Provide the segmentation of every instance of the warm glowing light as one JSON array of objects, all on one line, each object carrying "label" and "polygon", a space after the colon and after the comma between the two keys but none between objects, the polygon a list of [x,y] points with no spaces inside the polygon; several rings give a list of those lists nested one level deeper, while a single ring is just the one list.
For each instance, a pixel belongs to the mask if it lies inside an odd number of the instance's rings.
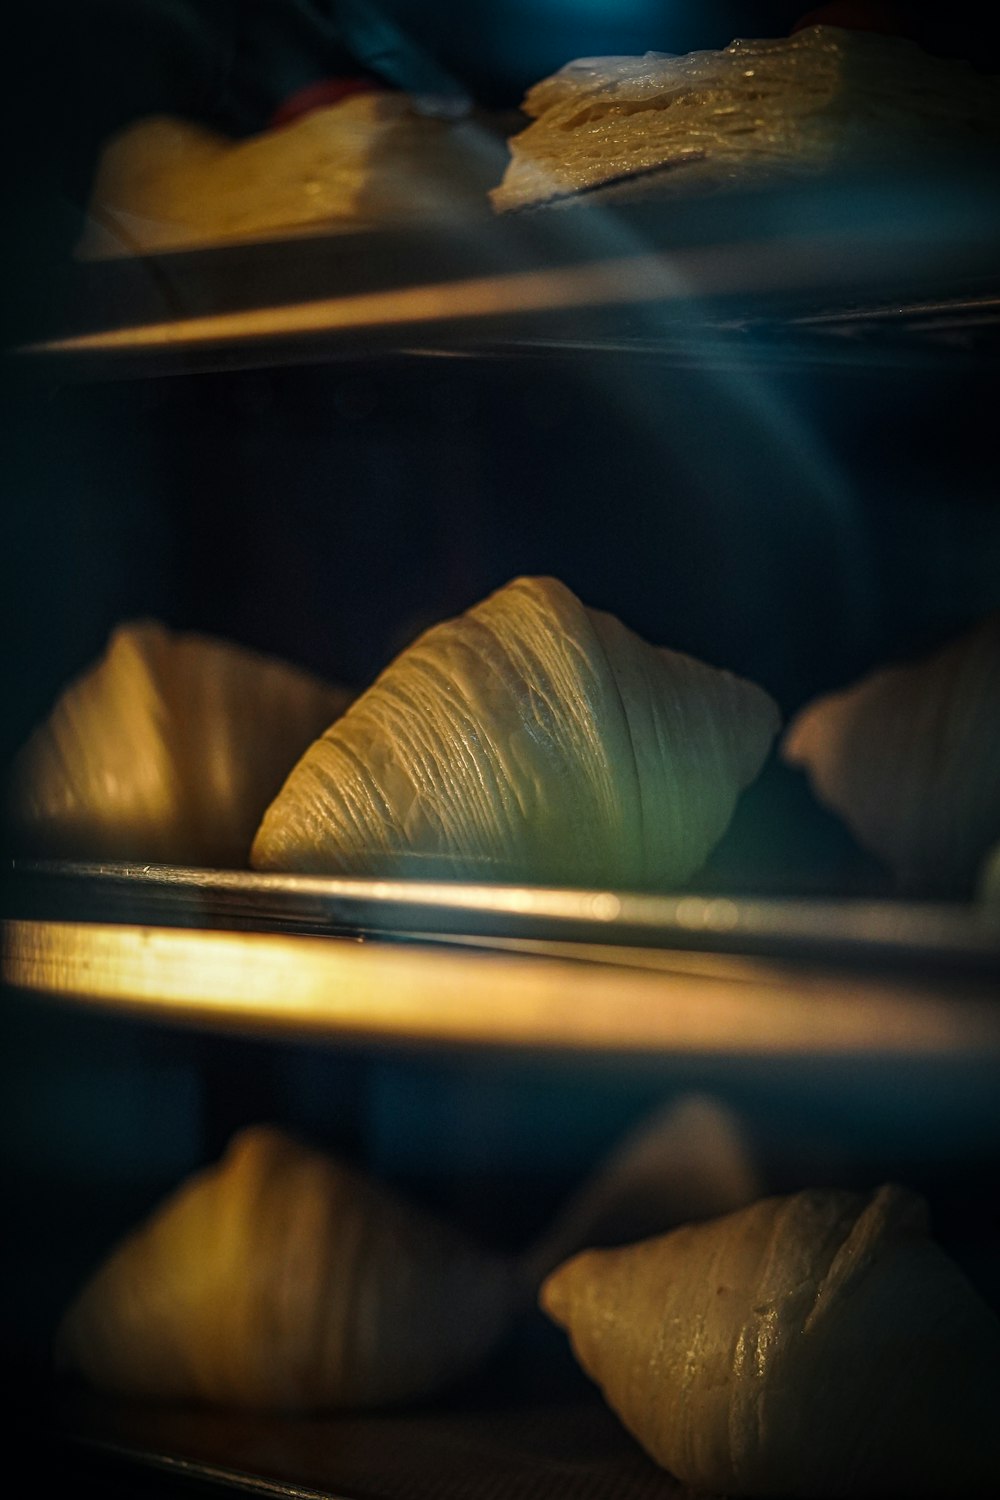
[{"label": "warm glowing light", "polygon": [[978,1055],[1000,1053],[996,1008],[987,999],[893,980],[785,969],[758,961],[662,953],[621,963],[605,952],[599,962],[581,962],[570,944],[529,951],[489,951],[356,941],[352,939],[56,922],[12,921],[6,925],[2,976],[10,986],[53,998],[145,1012],[176,1022],[257,1031],[372,1041],[719,1055]]},{"label": "warm glowing light", "polygon": [[769,240],[661,253],[649,252],[595,259],[587,264],[530,270],[187,318],[91,333],[30,346],[25,352],[73,352],[184,347],[255,339],[455,321],[582,308],[685,301],[747,291],[787,291],[815,285],[818,275],[837,285],[856,281],[860,263],[868,276],[891,271],[898,261],[899,247],[893,240],[858,233],[847,256],[842,238],[788,235],[778,247]]}]

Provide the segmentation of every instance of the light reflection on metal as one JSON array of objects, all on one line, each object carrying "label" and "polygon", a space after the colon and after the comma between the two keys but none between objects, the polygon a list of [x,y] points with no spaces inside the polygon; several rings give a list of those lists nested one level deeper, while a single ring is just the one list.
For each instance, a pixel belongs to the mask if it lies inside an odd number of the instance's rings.
[{"label": "light reflection on metal", "polygon": [[[685,273],[683,252],[669,257],[652,253],[551,270],[532,270],[285,305],[188,318],[77,336],[30,347],[29,352],[60,352],[180,346],[407,324],[419,324],[599,305],[624,304],[689,294],[679,280]],[[754,247],[744,247],[739,258],[729,248],[698,252],[697,261],[701,284],[708,292],[742,284],[746,274],[746,256],[753,258]],[[771,247],[761,246],[758,251],[773,259]]]},{"label": "light reflection on metal", "polygon": [[563,310],[670,302],[745,292],[787,291],[814,286],[819,277],[834,285],[855,285],[861,264],[867,276],[890,274],[898,262],[899,245],[878,236],[854,235],[849,246],[836,236],[820,239],[807,235],[789,235],[777,245],[769,240],[659,252],[631,253],[553,269],[534,269],[294,303],[177,319],[80,335],[29,346],[25,353],[77,352],[189,347],[321,333],[427,324]]},{"label": "light reflection on metal", "polygon": [[12,987],[58,1000],[136,1012],[159,1021],[324,1039],[629,1053],[735,1056],[1000,1056],[997,1010],[981,994],[943,991],[920,983],[770,966],[728,958],[722,971],[688,953],[674,968],[665,954],[656,968],[529,953],[477,951],[310,936],[13,920],[4,929],[3,977]]},{"label": "light reflection on metal", "polygon": [[974,968],[995,978],[1000,974],[1000,907],[988,903],[909,901],[894,899],[761,897],[678,894],[208,869],[169,865],[47,860],[16,860],[7,894],[9,916],[202,927],[239,926],[259,930],[318,931],[327,935],[409,933],[488,936],[680,949],[711,949],[822,963],[852,961],[898,969],[904,964],[940,974]]}]

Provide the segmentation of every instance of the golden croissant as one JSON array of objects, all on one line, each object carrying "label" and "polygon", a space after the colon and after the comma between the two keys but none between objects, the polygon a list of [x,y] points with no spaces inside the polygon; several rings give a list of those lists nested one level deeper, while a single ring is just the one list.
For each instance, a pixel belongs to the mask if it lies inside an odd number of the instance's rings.
[{"label": "golden croissant", "polygon": [[181,863],[245,868],[251,841],[261,815],[304,747],[344,709],[350,695],[286,663],[209,636],[173,632],[153,620],[118,626],[100,660],[66,688],[44,723],[34,732],[15,760],[8,795],[9,816],[19,843],[31,851],[57,857]]},{"label": "golden croissant", "polygon": [[306,752],[263,819],[252,848],[251,863],[264,869],[643,887],[674,886],[700,866],[727,826],[740,793],[758,774],[777,730],[780,717],[771,698],[757,686],[680,654],[647,645],[610,615],[586,607],[554,579],[521,577],[459,617],[429,630],[388,667],[366,694]]},{"label": "golden croissant", "polygon": [[450,122],[417,114],[402,91],[382,89],[352,95],[335,104],[312,110],[281,126],[235,140],[208,126],[179,117],[158,115],[135,119],[105,142],[97,166],[81,253],[86,259],[120,253],[210,245],[244,239],[272,239],[284,232],[318,226],[339,227],[401,221],[478,205],[499,168],[500,143],[468,122]]},{"label": "golden croissant", "polygon": [[924,1200],[891,1185],[870,1194],[815,1190],[761,1201],[732,1214],[620,1249],[582,1252],[555,1271],[542,1286],[541,1305],[569,1334],[577,1357],[627,1427],[654,1459],[690,1487],[736,1497],[796,1497],[800,1500],[990,1495],[1000,1493],[1000,1323],[956,1266],[928,1235]]},{"label": "golden croissant", "polygon": [[786,733],[781,752],[788,762],[803,766],[820,799],[843,817],[858,841],[888,865],[906,889],[933,894],[968,894],[990,847],[1000,839],[1000,611],[929,656],[874,672],[848,689],[822,697],[799,713]]},{"label": "golden croissant", "polygon": [[378,1406],[432,1393],[477,1366],[504,1331],[518,1295],[512,1266],[363,1177],[270,1127],[253,1127],[235,1137],[221,1162],[193,1176],[113,1252],[80,1293],[61,1324],[56,1341],[57,1363],[105,1390],[146,1398],[188,1400],[252,1409],[301,1410]]},{"label": "golden croissant", "polygon": [[967,61],[931,55],[910,40],[835,24],[806,26],[790,36],[735,40],[722,50],[579,58],[530,88],[520,106],[532,123],[509,140],[510,160],[502,182],[489,195],[495,209],[509,211],[565,200],[601,198],[662,200],[681,194],[786,182],[837,170],[897,166],[981,147],[995,138],[1000,121],[993,80]]}]

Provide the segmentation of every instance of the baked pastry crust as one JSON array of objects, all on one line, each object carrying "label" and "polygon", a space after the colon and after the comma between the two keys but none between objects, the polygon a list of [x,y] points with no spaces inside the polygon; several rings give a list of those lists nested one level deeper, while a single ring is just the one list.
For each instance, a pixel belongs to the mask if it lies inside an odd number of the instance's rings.
[{"label": "baked pastry crust", "polygon": [[739,186],[819,174],[836,167],[925,161],[939,151],[972,150],[1000,137],[1000,106],[994,81],[965,62],[934,57],[909,40],[829,26],[810,26],[786,38],[734,41],[723,50],[577,60],[532,87],[521,108],[534,122],[510,140],[511,161],[491,200],[496,210],[507,211],[601,192],[636,197]]}]

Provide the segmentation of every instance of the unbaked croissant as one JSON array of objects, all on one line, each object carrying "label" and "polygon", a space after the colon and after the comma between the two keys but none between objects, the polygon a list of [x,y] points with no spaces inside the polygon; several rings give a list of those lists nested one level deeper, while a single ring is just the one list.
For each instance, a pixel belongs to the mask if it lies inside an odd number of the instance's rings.
[{"label": "unbaked croissant", "polygon": [[262,821],[250,857],[262,869],[643,887],[672,886],[697,869],[726,828],[741,790],[758,774],[780,722],[775,704],[760,687],[682,655],[649,646],[610,615],[586,607],[554,579],[521,577],[463,615],[427,631],[396,660],[338,722],[307,751]]},{"label": "unbaked croissant", "polygon": [[577,1356],[626,1426],[656,1461],[693,1488],[735,1496],[797,1497],[804,1500],[1000,1494],[1000,1323],[945,1253],[928,1236],[924,1200],[899,1187],[883,1187],[870,1195],[818,1190],[762,1200],[731,1215],[620,1249],[584,1252],[555,1271],[542,1287],[541,1305],[569,1333]]},{"label": "unbaked croissant", "polygon": [[173,632],[154,620],[125,623],[115,630],[101,659],[66,688],[45,721],[33,734],[14,763],[8,795],[9,817],[19,843],[29,851],[56,857],[185,863],[225,867],[244,867],[259,818],[301,752],[347,705],[349,694],[279,660],[209,636]]},{"label": "unbaked croissant", "polygon": [[525,1261],[527,1276],[534,1287],[563,1260],[585,1247],[626,1244],[696,1220],[713,1218],[753,1201],[763,1193],[761,1173],[746,1129],[738,1114],[712,1096],[690,1093],[659,1107],[632,1128],[565,1203]]},{"label": "unbaked croissant", "polygon": [[885,862],[905,889],[934,894],[967,894],[990,847],[1000,839],[1000,611],[924,659],[875,671],[846,690],[821,697],[797,715],[784,738],[782,753],[787,762],[803,766],[819,798],[843,817],[859,842]]},{"label": "unbaked croissant", "polygon": [[430,1394],[475,1367],[501,1335],[516,1303],[516,1278],[508,1263],[325,1156],[303,1147],[273,1127],[253,1127],[235,1137],[222,1161],[191,1178],[109,1256],[71,1307],[57,1335],[57,1363],[104,1389],[137,1397],[199,1401],[241,1408],[301,1410],[375,1406]]}]

